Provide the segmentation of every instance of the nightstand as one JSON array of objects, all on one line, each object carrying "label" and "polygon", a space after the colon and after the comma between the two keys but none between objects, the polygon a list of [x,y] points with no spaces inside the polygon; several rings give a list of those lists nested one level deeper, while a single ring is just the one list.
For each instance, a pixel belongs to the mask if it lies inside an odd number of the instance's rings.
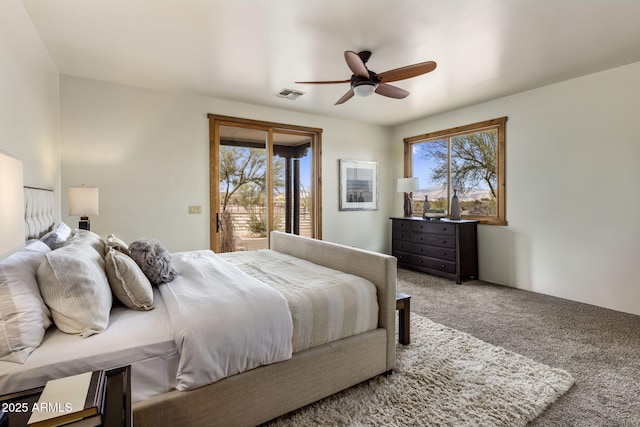
[{"label": "nightstand", "polygon": [[[130,365],[106,371],[107,381],[106,398],[104,408],[104,412],[103,427],[132,427],[131,398],[131,380]],[[31,414],[31,409],[38,399],[44,387],[45,386],[0,396],[0,404],[8,416],[8,427],[17,427],[26,426]]]}]

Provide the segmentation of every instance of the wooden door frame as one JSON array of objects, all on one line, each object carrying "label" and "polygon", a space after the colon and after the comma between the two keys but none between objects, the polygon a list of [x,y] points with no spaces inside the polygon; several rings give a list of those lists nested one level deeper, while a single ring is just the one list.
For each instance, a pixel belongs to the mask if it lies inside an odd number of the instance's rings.
[{"label": "wooden door frame", "polygon": [[273,211],[272,207],[273,185],[272,165],[273,151],[273,133],[281,133],[294,132],[312,134],[313,139],[312,148],[312,184],[313,188],[312,201],[312,216],[313,220],[312,237],[322,239],[322,192],[321,181],[322,129],[295,125],[261,121],[235,117],[212,114],[208,114],[209,126],[209,141],[210,209],[209,223],[210,227],[210,248],[215,252],[220,252],[220,245],[216,230],[216,215],[219,211],[220,202],[219,197],[219,186],[220,176],[218,167],[220,159],[217,145],[219,140],[219,126],[223,125],[261,130],[268,132],[268,142],[267,146],[268,156],[268,186],[267,190],[268,196],[268,217],[269,229],[273,223]]}]

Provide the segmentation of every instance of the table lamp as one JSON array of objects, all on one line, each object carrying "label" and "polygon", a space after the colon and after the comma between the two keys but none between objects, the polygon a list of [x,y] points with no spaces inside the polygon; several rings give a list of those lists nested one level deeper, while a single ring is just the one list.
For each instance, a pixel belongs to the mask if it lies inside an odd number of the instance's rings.
[{"label": "table lamp", "polygon": [[419,189],[419,183],[417,177],[410,177],[408,178],[399,178],[397,181],[397,192],[404,193],[404,217],[410,217],[413,215],[412,198],[411,193]]},{"label": "table lamp", "polygon": [[99,215],[99,192],[98,187],[88,187],[83,185],[80,187],[69,187],[69,215],[81,216],[78,229],[90,230],[90,224],[89,215]]}]

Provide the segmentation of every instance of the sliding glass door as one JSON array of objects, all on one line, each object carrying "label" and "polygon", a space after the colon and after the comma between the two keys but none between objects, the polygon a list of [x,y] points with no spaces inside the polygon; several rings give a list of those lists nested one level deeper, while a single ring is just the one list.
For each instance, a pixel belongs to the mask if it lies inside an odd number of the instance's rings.
[{"label": "sliding glass door", "polygon": [[319,159],[321,130],[210,115],[210,132],[211,248],[217,252],[263,249],[268,247],[268,235],[273,229],[320,239],[320,180]]}]

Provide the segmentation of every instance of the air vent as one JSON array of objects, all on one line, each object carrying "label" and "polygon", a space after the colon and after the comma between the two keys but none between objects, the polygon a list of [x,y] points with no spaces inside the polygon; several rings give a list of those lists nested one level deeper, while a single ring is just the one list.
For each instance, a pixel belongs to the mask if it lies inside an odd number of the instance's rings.
[{"label": "air vent", "polygon": [[274,95],[281,98],[285,98],[293,101],[305,93],[296,90],[288,89],[283,89]]}]

